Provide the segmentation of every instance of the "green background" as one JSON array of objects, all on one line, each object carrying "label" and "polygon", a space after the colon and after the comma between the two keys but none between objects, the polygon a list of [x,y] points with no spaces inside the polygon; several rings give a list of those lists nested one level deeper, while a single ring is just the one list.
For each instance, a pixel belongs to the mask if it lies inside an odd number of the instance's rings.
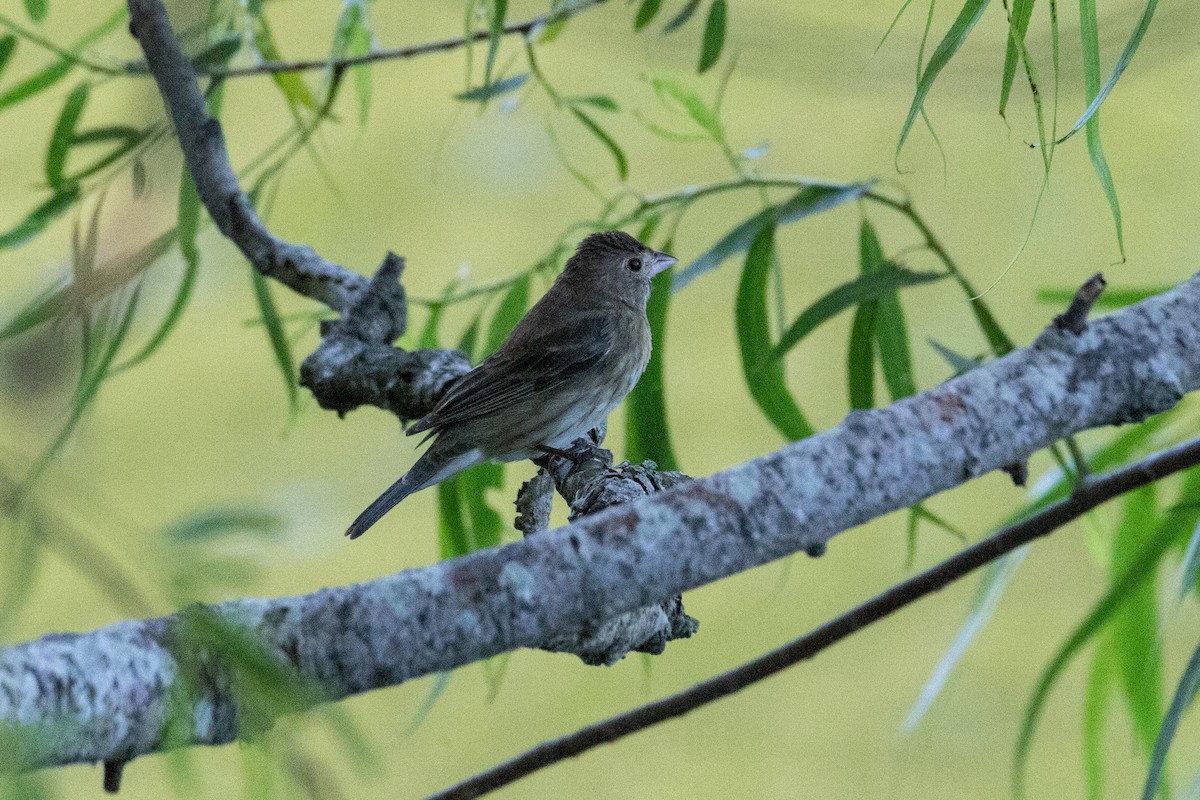
[{"label": "green background", "polygon": [[[175,609],[160,587],[178,554],[162,535],[164,525],[214,506],[262,505],[285,515],[287,531],[277,539],[246,536],[223,545],[261,565],[258,579],[202,600],[304,593],[432,562],[438,554],[433,491],[411,497],[359,542],[340,537],[345,525],[415,459],[394,418],[368,408],[340,420],[308,399],[294,424],[262,329],[244,323],[257,315],[246,261],[209,226],[199,236],[204,261],[196,298],[175,334],[153,360],[110,381],[45,480],[41,495],[133,576],[162,614]],[[989,625],[916,731],[902,732],[903,717],[966,614],[976,580],[966,580],[776,678],[687,716],[535,775],[497,797],[723,797],[952,798],[1005,796],[1019,717],[1041,668],[1106,584],[1087,537],[1110,534],[1115,506],[1036,545]],[[990,9],[926,102],[947,151],[945,178],[935,145],[918,124],[894,169],[893,148],[911,97],[923,9],[912,8],[879,53],[872,53],[896,9],[892,0],[815,4],[736,0],[726,50],[738,58],[722,114],[732,142],[744,148],[770,142],[761,170],[844,181],[878,177],[902,183],[974,283],[983,288],[997,280],[1026,234],[1042,177],[1027,89],[1018,77],[1007,125],[995,113],[1006,28],[1000,7]],[[404,285],[413,296],[432,297],[464,269],[478,283],[512,274],[540,257],[565,225],[597,213],[597,203],[561,168],[542,126],[550,103],[530,85],[511,110],[461,105],[465,55],[460,51],[377,65],[370,120],[360,127],[352,91],[316,141],[337,192],[302,153],[289,167],[267,221],[275,233],[367,273],[389,248],[407,257]],[[379,758],[374,771],[347,756],[318,713],[290,721],[341,797],[403,797],[426,795],[543,740],[701,680],[787,640],[905,577],[905,516],[896,513],[833,540],[826,557],[771,564],[685,596],[702,629],[646,666],[637,656],[605,670],[539,651],[516,653],[493,699],[481,665],[460,669],[419,728],[412,723],[434,684],[430,678],[344,702]],[[1132,65],[1102,112],[1104,140],[1124,212],[1127,261],[1119,261],[1111,219],[1080,136],[1061,148],[1028,248],[986,300],[1020,345],[1029,342],[1058,309],[1035,302],[1038,288],[1075,286],[1097,269],[1122,288],[1177,283],[1196,270],[1200,129],[1200,13],[1184,2],[1163,5]],[[540,65],[562,91],[612,94],[624,113],[601,118],[630,155],[630,187],[649,194],[729,176],[714,146],[671,144],[650,134],[629,111],[670,123],[642,76],[669,74],[710,98],[720,70],[694,76],[699,22],[669,38],[631,30],[631,9],[616,1],[578,16],[557,41],[540,49]],[[741,373],[731,319],[739,265],[735,259],[675,297],[667,334],[665,386],[675,447],[685,472],[701,476],[779,448],[781,439],[751,403]],[[46,330],[0,349],[0,457],[18,473],[52,437],[65,416],[76,355],[68,329]],[[856,274],[857,209],[847,207],[782,229],[778,238],[790,313]],[[36,102],[0,114],[0,220],[15,222],[37,202],[44,147],[63,98],[77,80],[67,79]],[[132,614],[54,554],[37,577],[33,600],[6,637],[18,642],[51,631],[93,629]],[[1031,797],[1083,796],[1080,744],[1082,659],[1052,696],[1031,761]],[[179,155],[170,144],[149,160],[149,193],[135,202],[125,181],[109,194],[101,224],[100,259],[147,241],[174,223]],[[805,340],[787,359],[788,383],[815,426],[833,427],[847,411],[844,366],[850,315],[842,315]],[[903,294],[921,389],[950,375],[926,337],[971,354],[986,350],[958,289],[947,281]],[[242,164],[287,127],[291,117],[269,78],[247,78],[227,86],[224,120],[234,163]],[[68,221],[32,243],[0,254],[0,321],[67,271]],[[382,47],[442,38],[461,31],[460,4],[378,1],[371,8]],[[930,505],[977,538],[1027,498],[1004,475],[993,473]],[[337,3],[282,0],[267,12],[286,56],[327,53]],[[673,253],[686,264],[757,207],[748,191],[700,205],[684,221]],[[163,111],[150,79],[126,78],[92,96],[87,122],[157,119]],[[242,789],[240,745],[192,751],[188,795],[220,798]],[[1118,713],[1107,737],[1110,798],[1139,791],[1145,767],[1126,718]],[[1181,604],[1165,596],[1166,686],[1173,686],[1199,622],[1194,600]],[[1064,33],[1060,120],[1067,126],[1084,106],[1074,7],[1060,4]],[[610,158],[582,128],[559,124],[569,156],[606,188],[615,181]],[[1142,5],[1117,1],[1099,9],[1103,64],[1113,63]],[[127,768],[123,797],[159,797],[169,786],[171,759],[150,756]],[[110,10],[57,0],[44,27],[52,39],[66,43]],[[97,795],[100,769],[74,766],[46,776],[66,797]],[[165,309],[182,263],[175,253],[155,267],[143,302]],[[917,242],[900,218],[870,209],[889,255]],[[1199,735],[1186,721],[1174,750],[1174,782],[1190,780]],[[960,547],[955,539],[926,527],[916,566],[932,564]],[[508,521],[512,494],[533,466],[512,466],[494,504]],[[45,64],[45,54],[23,44],[6,74],[20,76]],[[1050,41],[1042,8],[1031,27],[1029,49],[1046,64]],[[444,342],[453,343],[471,316],[453,308],[443,323]],[[609,447],[622,454],[620,410],[610,422]],[[541,3],[513,3],[510,20],[543,12]],[[283,312],[314,307],[277,289]],[[928,254],[909,252],[909,267],[934,269]],[[316,345],[312,331],[294,346],[299,359]],[[2,13],[24,20],[19,2],[2,0]],[[956,8],[935,17],[935,37],[947,28]],[[125,57],[137,54],[131,39],[118,35]],[[509,39],[498,62],[517,54],[517,41]],[[1031,463],[1035,479],[1049,464],[1041,455]],[[150,333],[152,315],[133,334]]]}]

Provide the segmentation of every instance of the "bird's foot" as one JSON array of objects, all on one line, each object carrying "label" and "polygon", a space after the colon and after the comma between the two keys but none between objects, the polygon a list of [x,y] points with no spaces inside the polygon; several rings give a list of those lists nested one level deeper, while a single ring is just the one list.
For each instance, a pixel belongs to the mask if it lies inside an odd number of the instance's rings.
[{"label": "bird's foot", "polygon": [[619,474],[618,470],[614,469],[611,463],[611,454],[588,439],[583,437],[576,439],[567,450],[546,445],[538,445],[536,449],[548,455],[557,456],[569,460],[576,465],[580,465],[588,461],[597,461],[608,473]]}]

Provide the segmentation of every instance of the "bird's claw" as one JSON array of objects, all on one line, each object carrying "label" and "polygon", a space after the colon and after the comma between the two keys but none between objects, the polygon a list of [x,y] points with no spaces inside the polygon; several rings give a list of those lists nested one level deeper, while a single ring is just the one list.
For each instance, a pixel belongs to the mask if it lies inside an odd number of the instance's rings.
[{"label": "bird's claw", "polygon": [[577,466],[590,461],[595,461],[610,474],[621,474],[611,465],[611,454],[588,439],[582,437],[577,439],[566,449],[557,448],[546,445],[539,445],[537,449],[549,455],[556,456],[569,460]]}]

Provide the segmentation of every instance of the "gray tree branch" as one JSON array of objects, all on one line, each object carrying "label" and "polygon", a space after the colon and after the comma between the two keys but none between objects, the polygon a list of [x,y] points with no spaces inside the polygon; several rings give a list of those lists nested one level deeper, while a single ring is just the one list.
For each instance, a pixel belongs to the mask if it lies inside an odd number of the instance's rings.
[{"label": "gray tree branch", "polygon": [[[1174,289],[1089,324],[1079,335],[1052,325],[1032,345],[886,408],[855,412],[835,428],[736,467],[577,519],[561,529],[539,533],[507,545],[360,584],[274,600],[250,599],[212,606],[208,613],[242,633],[289,673],[319,686],[328,701],[452,668],[520,647],[536,647],[564,633],[593,633],[614,617],[791,553],[820,547],[838,533],[1029,456],[1059,439],[1086,429],[1137,421],[1170,408],[1200,384],[1200,275]],[[218,650],[186,654],[194,677],[182,729],[166,725],[180,700],[179,616],[124,622],[90,633],[52,635],[0,651],[0,724],[22,733],[29,768],[90,761],[123,761],[170,746],[229,743],[245,720],[237,668]]]},{"label": "gray tree branch", "polygon": [[1200,438],[1195,438],[1147,458],[1086,480],[1075,493],[963,550],[935,566],[892,587],[800,637],[739,666],[680,691],[541,744],[433,796],[427,800],[471,800],[506,786],[532,773],[660,723],[684,715],[700,707],[736,693],[783,670],[811,658],[840,641],[1008,553],[1054,531],[1113,498],[1200,464]]}]

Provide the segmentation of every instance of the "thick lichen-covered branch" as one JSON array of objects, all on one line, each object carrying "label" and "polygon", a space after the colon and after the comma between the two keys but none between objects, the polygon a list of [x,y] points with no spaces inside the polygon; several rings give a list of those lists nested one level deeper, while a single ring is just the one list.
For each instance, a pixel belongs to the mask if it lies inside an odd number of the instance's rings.
[{"label": "thick lichen-covered branch", "polygon": [[[1051,325],[1034,344],[886,408],[855,412],[835,428],[736,467],[579,518],[567,526],[525,537],[521,541],[361,584],[271,600],[242,600],[212,607],[210,614],[244,635],[285,670],[320,687],[322,699],[336,699],[455,667],[520,647],[538,647],[557,636],[594,629],[621,614],[657,604],[691,589],[798,551],[819,548],[838,533],[1019,460],[1071,433],[1145,418],[1170,408],[1200,385],[1200,281],[1200,275],[1163,294],[1089,324],[1080,334]],[[237,737],[241,719],[235,680],[218,656],[205,663],[203,690],[186,708],[186,726],[166,739],[166,721],[177,706],[180,663],[172,653],[178,617],[120,624],[86,634],[57,634],[0,651],[0,725],[24,733],[26,763],[32,767],[87,761],[122,761],[172,745],[225,743]]]}]

